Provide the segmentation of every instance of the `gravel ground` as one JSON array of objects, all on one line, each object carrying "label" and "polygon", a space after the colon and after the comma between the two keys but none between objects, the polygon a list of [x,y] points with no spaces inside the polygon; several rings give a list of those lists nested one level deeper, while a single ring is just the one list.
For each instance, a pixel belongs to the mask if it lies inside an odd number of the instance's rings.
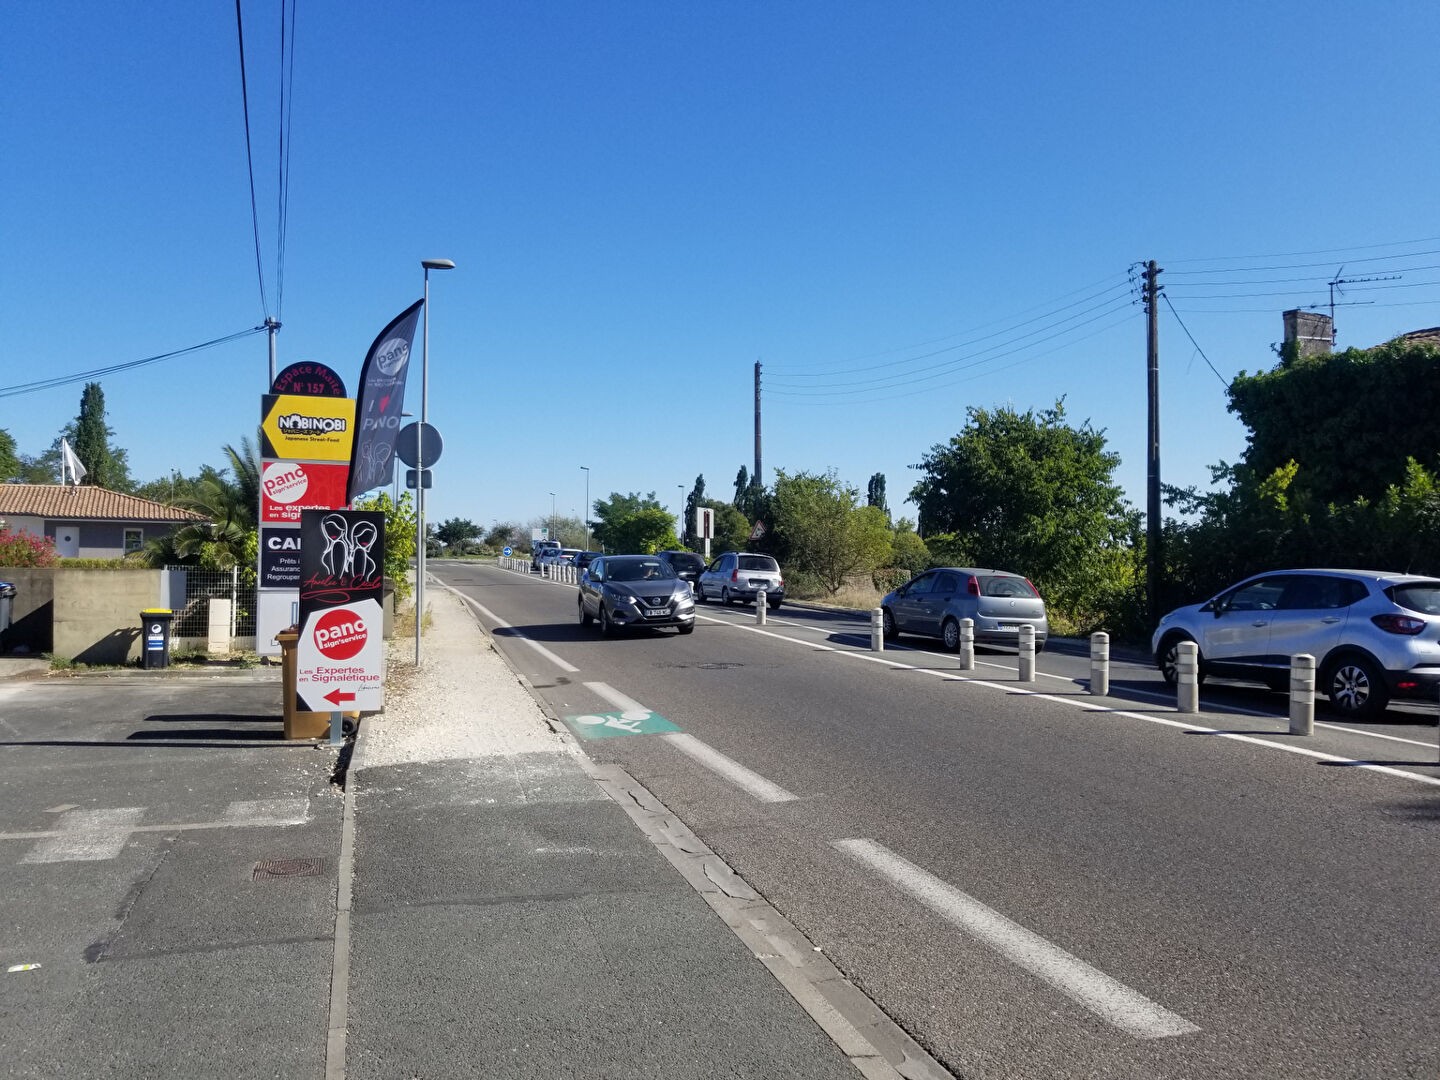
[{"label": "gravel ground", "polygon": [[552,730],[536,702],[496,650],[468,607],[453,593],[438,586],[426,596],[431,621],[423,643],[421,668],[414,668],[414,638],[397,636],[388,642],[386,710],[363,721],[358,765],[367,768],[399,764],[475,758],[501,758],[546,752],[575,756],[580,752],[573,740]]}]

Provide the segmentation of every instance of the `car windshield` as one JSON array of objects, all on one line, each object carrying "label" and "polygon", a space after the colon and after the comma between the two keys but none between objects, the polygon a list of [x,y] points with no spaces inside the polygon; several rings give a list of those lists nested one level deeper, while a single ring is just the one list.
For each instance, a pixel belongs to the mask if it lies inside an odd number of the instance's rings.
[{"label": "car windshield", "polygon": [[704,561],[699,555],[691,554],[676,554],[669,557],[672,565],[678,570],[704,570]]},{"label": "car windshield", "polygon": [[1390,590],[1391,599],[1399,606],[1425,615],[1440,615],[1440,581],[1420,582],[1397,586]]},{"label": "car windshield", "polygon": [[607,564],[606,576],[608,580],[616,582],[630,582],[656,580],[675,580],[676,576],[669,566],[657,559],[614,561]]},{"label": "car windshield", "polygon": [[738,568],[742,570],[757,571],[778,571],[778,565],[774,559],[768,556],[745,555],[739,557]]}]

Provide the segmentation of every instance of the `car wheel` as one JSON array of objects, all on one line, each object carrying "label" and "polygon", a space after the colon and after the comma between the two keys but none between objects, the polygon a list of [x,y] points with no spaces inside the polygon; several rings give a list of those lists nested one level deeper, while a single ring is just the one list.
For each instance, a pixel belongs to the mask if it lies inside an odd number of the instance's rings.
[{"label": "car wheel", "polygon": [[603,636],[608,637],[613,635],[615,628],[611,621],[603,601],[599,606],[598,613],[599,632]]},{"label": "car wheel", "polygon": [[727,587],[722,587],[720,595],[720,603],[727,606],[731,604],[732,600]]},{"label": "car wheel", "polygon": [[[1167,686],[1174,687],[1177,683],[1178,646],[1183,642],[1194,640],[1187,635],[1181,634],[1165,638],[1157,655],[1157,665]],[[1197,685],[1204,683],[1206,676],[1206,671],[1203,655],[1197,650]]]},{"label": "car wheel", "polygon": [[778,610],[782,607],[783,600],[772,600],[767,602],[770,610]]},{"label": "car wheel", "polygon": [[952,618],[947,618],[942,626],[942,639],[945,650],[951,652],[958,652],[960,644],[960,629],[958,621]]},{"label": "car wheel", "polygon": [[693,633],[695,628],[693,623],[681,625],[677,628],[680,635],[687,635]]},{"label": "car wheel", "polygon": [[1374,662],[1360,655],[1348,655],[1329,665],[1324,682],[1324,688],[1332,706],[1339,712],[1351,718],[1370,718],[1383,712],[1388,704],[1389,695],[1382,672]]},{"label": "car wheel", "polygon": [[588,612],[584,605],[583,598],[579,602],[579,620],[581,625],[587,627],[592,624],[593,618]]},{"label": "car wheel", "polygon": [[699,583],[696,582],[693,589],[695,602],[698,604],[706,602],[706,598],[703,590]]},{"label": "car wheel", "polygon": [[892,613],[887,607],[883,611],[882,622],[884,640],[893,641],[897,640],[900,634]]}]

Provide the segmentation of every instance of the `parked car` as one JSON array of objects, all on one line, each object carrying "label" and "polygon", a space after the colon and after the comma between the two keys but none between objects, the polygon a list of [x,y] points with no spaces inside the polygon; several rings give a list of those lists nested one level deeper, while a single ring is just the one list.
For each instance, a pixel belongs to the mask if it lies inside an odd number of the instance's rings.
[{"label": "parked car", "polygon": [[678,576],[689,583],[694,587],[700,575],[705,569],[704,559],[697,553],[686,550],[668,550],[657,553],[657,557],[669,564]]},{"label": "parked car", "polygon": [[589,566],[594,559],[599,557],[603,553],[592,551],[581,551],[574,557],[573,564],[578,571],[582,571]]},{"label": "parked car", "polygon": [[735,602],[755,602],[761,589],[765,591],[768,605],[771,610],[780,608],[784,598],[784,581],[778,562],[770,555],[739,552],[723,554],[699,575],[696,585],[696,598],[701,601],[715,599],[724,604]]},{"label": "parked car", "polygon": [[541,540],[532,542],[532,553],[531,570],[538,570],[543,556],[552,551],[557,550],[561,547],[558,541],[548,540]]},{"label": "parked car", "polygon": [[1152,650],[1166,683],[1175,684],[1179,643],[1194,640],[1199,651],[1199,675],[1259,681],[1275,689],[1288,688],[1291,656],[1306,653],[1316,658],[1317,691],[1326,694],[1336,711],[1360,719],[1380,714],[1394,697],[1434,697],[1440,684],[1440,578],[1375,571],[1303,569],[1273,571],[1248,578],[1203,603],[1178,608],[1162,618],[1152,638]]},{"label": "parked car", "polygon": [[1020,626],[1028,625],[1034,627],[1036,651],[1043,650],[1048,636],[1048,618],[1044,602],[1029,579],[1011,572],[989,569],[947,567],[928,570],[885,596],[881,602],[884,637],[893,642],[901,633],[939,638],[949,652],[959,650],[961,620],[967,618],[973,621],[975,643],[1018,647]]},{"label": "parked car", "polygon": [[607,636],[622,628],[674,626],[680,634],[692,634],[695,624],[695,605],[689,584],[678,577],[667,563],[652,555],[604,555],[593,560],[580,577],[578,602],[579,620],[585,627],[598,620],[600,633]]}]

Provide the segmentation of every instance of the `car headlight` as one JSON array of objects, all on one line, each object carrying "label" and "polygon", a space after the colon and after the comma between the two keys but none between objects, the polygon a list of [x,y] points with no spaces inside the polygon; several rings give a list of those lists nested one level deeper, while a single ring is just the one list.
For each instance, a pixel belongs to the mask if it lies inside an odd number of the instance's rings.
[{"label": "car headlight", "polygon": [[675,605],[677,609],[693,608],[695,604],[694,598],[689,592],[677,595],[674,599]]},{"label": "car headlight", "polygon": [[634,597],[628,594],[612,589],[607,589],[605,593],[606,597],[614,604],[624,605],[632,608],[636,606]]}]

